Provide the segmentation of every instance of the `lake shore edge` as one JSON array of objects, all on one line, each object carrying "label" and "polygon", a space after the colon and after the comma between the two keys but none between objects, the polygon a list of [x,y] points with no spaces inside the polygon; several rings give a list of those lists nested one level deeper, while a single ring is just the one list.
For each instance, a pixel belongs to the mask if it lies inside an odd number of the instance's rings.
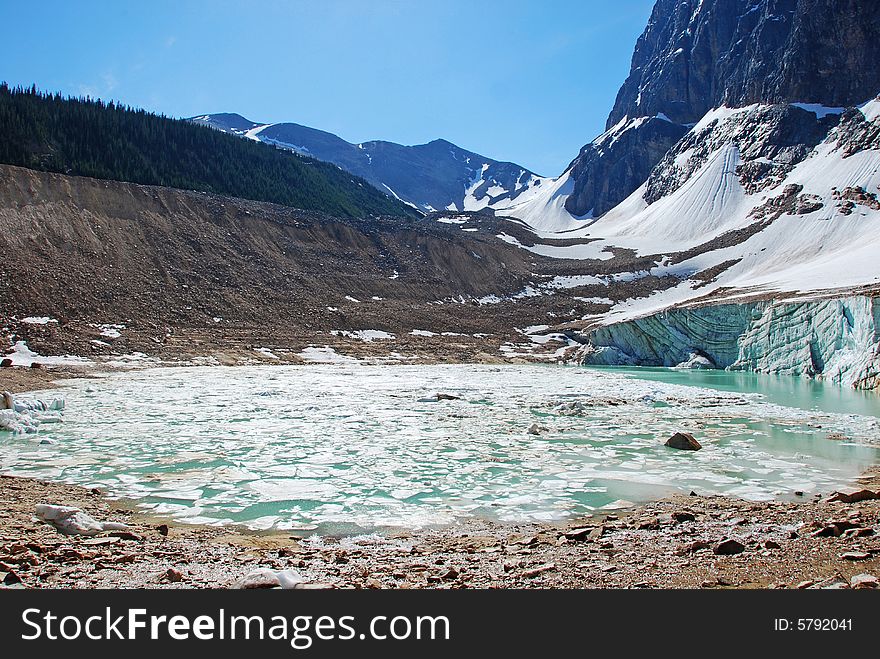
[{"label": "lake shore edge", "polygon": [[[0,476],[0,504],[7,514],[0,527],[0,584],[15,588],[232,588],[241,586],[254,571],[285,571],[307,586],[334,588],[748,588],[849,587],[880,574],[880,499],[848,503],[823,496],[800,502],[753,502],[726,496],[677,495],[620,512],[558,524],[519,524],[470,519],[448,526],[365,536],[322,537],[286,532],[256,532],[236,527],[187,525],[138,511],[130,502],[111,500],[96,489],[5,475]],[[74,505],[99,521],[124,522],[130,528],[89,537],[65,535],[33,516],[36,504]],[[880,469],[872,467],[853,486],[880,495]]]}]

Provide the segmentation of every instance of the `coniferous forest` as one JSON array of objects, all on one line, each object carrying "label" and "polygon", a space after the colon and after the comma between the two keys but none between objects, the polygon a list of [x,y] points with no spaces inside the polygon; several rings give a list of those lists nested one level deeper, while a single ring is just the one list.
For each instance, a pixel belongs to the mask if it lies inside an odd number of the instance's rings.
[{"label": "coniferous forest", "polygon": [[228,135],[210,128],[113,103],[87,98],[70,98],[0,83],[0,163],[44,171],[209,192],[350,217],[380,215],[416,216],[415,210],[375,189],[371,184],[332,165],[261,143]]}]

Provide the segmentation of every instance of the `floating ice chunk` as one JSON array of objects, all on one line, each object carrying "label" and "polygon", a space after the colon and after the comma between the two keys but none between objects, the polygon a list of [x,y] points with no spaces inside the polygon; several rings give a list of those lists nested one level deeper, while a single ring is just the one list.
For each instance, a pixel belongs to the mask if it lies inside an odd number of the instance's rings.
[{"label": "floating ice chunk", "polygon": [[0,430],[8,431],[15,434],[34,433],[38,430],[36,421],[28,415],[19,413],[14,410],[5,409],[0,411]]},{"label": "floating ice chunk", "polygon": [[695,352],[691,352],[687,360],[678,364],[673,368],[688,369],[714,369],[718,367],[709,359],[703,355]]},{"label": "floating ice chunk", "polygon": [[67,535],[83,535],[92,536],[108,530],[123,530],[129,528],[125,523],[105,522],[100,522],[76,507],[47,504],[38,504],[35,509],[36,515],[39,519],[52,525],[60,532]]},{"label": "floating ice chunk", "polygon": [[5,430],[17,434],[37,432],[40,423],[55,423],[63,421],[62,412],[64,408],[64,399],[55,399],[50,402],[39,400],[24,401],[15,399],[10,392],[1,392],[0,397],[0,430]]}]

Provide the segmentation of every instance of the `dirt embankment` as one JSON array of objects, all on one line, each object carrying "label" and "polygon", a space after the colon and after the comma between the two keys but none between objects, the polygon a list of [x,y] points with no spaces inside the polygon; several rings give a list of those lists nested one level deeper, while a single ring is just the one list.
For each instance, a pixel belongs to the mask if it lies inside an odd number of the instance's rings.
[{"label": "dirt embankment", "polygon": [[[496,238],[503,220],[476,216],[466,225],[381,217],[345,220],[279,206],[200,193],[39,172],[0,165],[0,328],[7,338],[24,338],[39,353],[93,356],[139,352],[166,357],[263,346],[295,349],[325,340],[330,330],[375,329],[404,335],[415,329],[462,334],[504,334],[496,342],[486,336],[451,354],[474,354],[483,342],[493,350],[516,327],[538,324],[552,325],[604,308],[565,293],[482,306],[473,301],[487,295],[508,296],[555,275],[582,272],[583,263],[540,257]],[[54,320],[42,325],[20,322],[35,315]],[[125,325],[120,336],[112,336],[106,325]]]}]

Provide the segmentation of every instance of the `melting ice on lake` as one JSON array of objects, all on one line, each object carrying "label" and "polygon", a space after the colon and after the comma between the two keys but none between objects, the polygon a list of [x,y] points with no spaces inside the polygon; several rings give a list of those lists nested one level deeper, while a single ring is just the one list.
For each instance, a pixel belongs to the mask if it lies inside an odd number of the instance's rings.
[{"label": "melting ice on lake", "polygon": [[[135,499],[143,508],[190,523],[240,523],[256,529],[315,529],[323,533],[352,533],[385,526],[419,527],[474,516],[506,521],[557,520],[656,498],[675,492],[725,493],[757,500],[827,491],[848,482],[880,457],[880,404],[875,397],[799,379],[727,373],[542,366],[367,366],[348,365],[160,368],[64,382],[65,423],[42,426],[36,435],[0,434],[0,471],[103,488],[113,495]],[[680,453],[662,444],[678,430],[693,432],[705,449]],[[534,423],[541,427],[540,435],[527,432]],[[438,400],[438,392],[461,398]]]}]

